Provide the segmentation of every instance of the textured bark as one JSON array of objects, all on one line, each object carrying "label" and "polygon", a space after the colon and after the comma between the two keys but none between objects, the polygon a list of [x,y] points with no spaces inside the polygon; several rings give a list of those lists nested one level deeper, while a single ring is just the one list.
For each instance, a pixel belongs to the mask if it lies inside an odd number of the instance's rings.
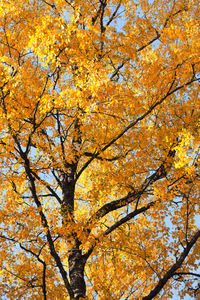
[{"label": "textured bark", "polygon": [[66,220],[69,216],[70,215],[72,217],[74,210],[74,194],[75,186],[74,179],[74,175],[71,169],[70,168],[67,174],[64,174],[62,182],[63,199],[62,204],[62,211],[64,220]]},{"label": "textured bark", "polygon": [[84,278],[84,274],[85,260],[81,252],[81,250],[74,248],[70,251],[68,259],[69,266],[69,270],[70,284],[74,294],[74,299],[80,299],[81,297],[85,297],[86,293],[86,286]]},{"label": "textured bark", "polygon": [[[73,219],[74,209],[74,196],[76,180],[76,174],[79,158],[79,154],[80,148],[82,141],[81,137],[80,124],[79,119],[76,119],[74,126],[74,131],[75,129],[74,136],[72,142],[72,153],[74,154],[74,158],[72,163],[68,163],[66,162],[66,158],[64,158],[65,162],[65,166],[64,171],[60,171],[60,181],[62,186],[63,198],[61,207],[63,216],[63,222],[68,221],[68,218]],[[65,153],[63,149],[63,153],[65,156]],[[64,143],[63,145],[62,143],[63,147],[64,149]]]}]

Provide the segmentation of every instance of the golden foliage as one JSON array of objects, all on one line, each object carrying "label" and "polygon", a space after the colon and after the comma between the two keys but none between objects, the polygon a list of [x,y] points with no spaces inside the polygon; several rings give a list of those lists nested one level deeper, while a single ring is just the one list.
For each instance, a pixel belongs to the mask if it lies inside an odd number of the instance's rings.
[{"label": "golden foliage", "polygon": [[[81,258],[86,258],[84,266],[87,299],[151,299],[155,297],[169,300],[176,288],[182,300],[187,293],[191,298],[200,292],[196,280],[199,276],[199,197],[199,142],[200,103],[199,99],[200,65],[200,17],[198,0],[157,1],[103,0],[98,1],[60,0],[0,0],[0,94],[1,98],[0,113],[0,263],[0,299],[83,299],[85,292],[76,296],[71,275],[69,281],[66,273],[71,271],[70,253],[80,250]],[[159,285],[162,278],[168,278],[164,284]]]}]

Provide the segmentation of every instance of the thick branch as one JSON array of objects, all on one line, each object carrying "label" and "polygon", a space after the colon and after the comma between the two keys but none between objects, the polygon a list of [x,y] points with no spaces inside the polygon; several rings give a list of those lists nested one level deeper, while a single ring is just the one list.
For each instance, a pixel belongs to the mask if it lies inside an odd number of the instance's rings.
[{"label": "thick branch", "polygon": [[102,206],[89,220],[87,225],[90,225],[94,221],[98,220],[103,217],[107,214],[117,209],[125,206],[137,199],[139,199],[141,196],[150,185],[158,180],[159,180],[165,177],[169,171],[172,165],[172,161],[175,154],[175,151],[170,150],[167,157],[166,161],[162,163],[160,167],[150,176],[144,180],[144,181],[139,188],[135,189],[133,192],[122,198],[117,200],[115,200]]},{"label": "thick branch", "polygon": [[93,17],[92,18],[92,24],[94,25],[96,22],[98,18],[99,16],[100,18],[101,32],[103,32],[105,30],[103,24],[103,17],[105,8],[107,4],[106,5],[106,1],[104,1],[100,0],[99,3],[100,1],[100,5],[97,11],[95,16]]},{"label": "thick branch", "polygon": [[188,255],[190,251],[194,245],[197,241],[200,236],[200,231],[197,231],[193,236],[189,243],[188,243],[186,247],[182,253],[177,261],[173,265],[165,274],[159,281],[154,289],[150,292],[148,296],[143,297],[143,300],[148,300],[153,299],[156,295],[160,294],[159,293],[171,277],[172,278],[175,274],[176,270],[178,270],[182,265],[185,259]]},{"label": "thick branch", "polygon": [[[129,152],[133,151],[131,150],[127,151],[124,155],[120,155],[109,158],[106,158],[99,156],[95,158],[102,161],[111,161],[109,162],[115,161],[121,158],[125,158]],[[84,155],[88,157],[93,157],[93,154],[89,152],[85,152]]]},{"label": "thick branch", "polygon": [[154,206],[156,202],[154,201],[152,202],[151,202],[145,206],[142,207],[138,209],[136,209],[132,212],[128,214],[124,217],[122,218],[107,229],[103,234],[105,236],[109,234],[117,228],[120,227],[120,226],[134,218],[136,216],[148,210],[153,206]]},{"label": "thick branch", "polygon": [[[140,214],[150,209],[156,202],[155,201],[150,203],[145,206],[138,209],[136,209],[132,212],[128,214],[124,217],[122,218],[107,229],[101,236],[106,236],[108,235],[117,228],[121,226],[122,225],[135,217]],[[92,253],[96,245],[100,238],[99,236],[95,241],[95,242],[92,246],[87,252],[84,256],[87,260]]]}]

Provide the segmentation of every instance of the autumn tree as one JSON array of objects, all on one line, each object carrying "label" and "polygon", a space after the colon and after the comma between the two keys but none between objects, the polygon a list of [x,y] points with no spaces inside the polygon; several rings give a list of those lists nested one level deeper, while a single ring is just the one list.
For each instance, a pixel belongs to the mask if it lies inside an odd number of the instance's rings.
[{"label": "autumn tree", "polygon": [[199,158],[200,104],[199,98],[200,62],[200,13],[198,0],[132,0],[98,0],[94,1],[66,0],[1,0],[0,12],[0,195],[0,299],[7,299],[154,299],[171,299],[175,290],[182,300],[186,294],[192,299],[200,293],[199,274],[199,193],[200,189]]}]

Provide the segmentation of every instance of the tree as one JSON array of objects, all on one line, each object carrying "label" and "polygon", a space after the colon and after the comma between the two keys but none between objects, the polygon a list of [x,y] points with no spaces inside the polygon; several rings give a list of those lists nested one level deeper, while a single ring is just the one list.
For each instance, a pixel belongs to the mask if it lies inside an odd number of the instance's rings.
[{"label": "tree", "polygon": [[170,299],[176,289],[182,299],[186,294],[193,298],[199,294],[199,241],[200,233],[198,217],[199,209],[199,139],[200,103],[199,99],[200,47],[200,17],[198,0],[135,1],[123,0],[74,1],[60,0],[2,0],[0,10],[0,91],[1,95],[0,116],[0,182],[1,186],[0,231],[0,273],[0,299],[122,299]]}]

